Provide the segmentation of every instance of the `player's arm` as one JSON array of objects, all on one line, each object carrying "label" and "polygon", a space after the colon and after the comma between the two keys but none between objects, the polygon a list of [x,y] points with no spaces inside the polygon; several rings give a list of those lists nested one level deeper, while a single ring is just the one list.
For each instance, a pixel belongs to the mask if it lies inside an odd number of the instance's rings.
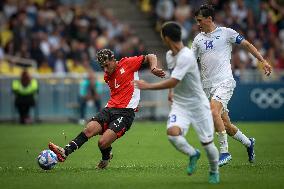
[{"label": "player's arm", "polygon": [[154,90],[169,89],[174,88],[179,82],[180,81],[174,78],[170,78],[159,82],[153,83],[149,83],[143,80],[135,80],[134,83],[137,88],[144,90]]},{"label": "player's arm", "polygon": [[151,71],[151,73],[159,77],[164,78],[165,76],[165,72],[161,69],[157,67],[157,66],[158,61],[156,55],[154,54],[149,54],[145,56],[144,62],[149,63],[149,67]]},{"label": "player's arm", "polygon": [[262,65],[263,69],[264,69],[265,75],[269,76],[272,70],[272,68],[269,64],[262,56],[260,53],[251,43],[244,39],[245,40],[242,40],[240,44],[241,44],[242,48],[243,47],[249,52],[256,58],[257,58]]}]

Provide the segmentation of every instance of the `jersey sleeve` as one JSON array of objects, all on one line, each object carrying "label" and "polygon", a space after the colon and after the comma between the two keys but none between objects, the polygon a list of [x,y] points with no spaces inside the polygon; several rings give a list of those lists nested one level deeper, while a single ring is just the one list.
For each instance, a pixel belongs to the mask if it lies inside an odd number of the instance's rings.
[{"label": "jersey sleeve", "polygon": [[196,59],[199,57],[198,48],[197,43],[197,39],[195,36],[193,43],[192,41],[191,49],[193,52]]},{"label": "jersey sleeve", "polygon": [[144,55],[142,55],[138,56],[128,57],[127,60],[128,67],[133,71],[135,72],[139,70],[141,66],[141,65],[144,61],[145,57]]},{"label": "jersey sleeve", "polygon": [[182,80],[185,75],[188,71],[189,70],[193,63],[197,63],[195,62],[195,58],[192,56],[180,56],[177,60],[176,65],[172,72],[171,77],[176,79],[180,81],[181,80]]},{"label": "jersey sleeve", "polygon": [[166,54],[166,58],[167,68],[171,71],[174,67],[175,66],[173,61],[170,61],[171,57],[171,55],[172,51],[170,49]]},{"label": "jersey sleeve", "polygon": [[239,44],[243,41],[241,40],[244,40],[244,36],[243,36],[234,30],[230,28],[226,28],[226,31],[228,39],[230,43],[235,43]]}]

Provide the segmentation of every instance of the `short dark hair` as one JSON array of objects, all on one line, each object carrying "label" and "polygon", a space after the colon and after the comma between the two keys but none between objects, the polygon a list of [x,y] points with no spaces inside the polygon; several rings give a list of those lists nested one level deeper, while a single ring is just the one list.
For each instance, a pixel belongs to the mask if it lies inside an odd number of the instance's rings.
[{"label": "short dark hair", "polygon": [[201,5],[199,9],[195,12],[195,16],[201,15],[202,16],[206,18],[209,18],[207,17],[211,16],[213,21],[214,21],[215,15],[215,10],[213,6],[208,4],[203,4],[205,5]]},{"label": "short dark hair", "polygon": [[172,41],[177,42],[181,41],[181,27],[178,23],[174,22],[167,22],[163,24],[161,29],[161,33],[163,37],[169,37]]},{"label": "short dark hair", "polygon": [[97,55],[97,60],[100,65],[103,66],[106,62],[107,61],[113,60],[114,59],[114,55],[113,51],[112,51],[109,49],[103,49],[99,51],[98,50],[96,57]]}]

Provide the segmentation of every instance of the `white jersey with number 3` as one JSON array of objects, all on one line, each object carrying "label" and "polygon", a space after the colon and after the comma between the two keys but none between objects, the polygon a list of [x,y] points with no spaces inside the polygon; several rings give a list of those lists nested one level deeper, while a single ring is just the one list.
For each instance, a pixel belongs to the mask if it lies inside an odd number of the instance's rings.
[{"label": "white jersey with number 3", "polygon": [[178,106],[185,107],[188,109],[195,110],[203,104],[209,107],[209,102],[202,88],[198,66],[192,50],[184,46],[174,57],[171,50],[167,52],[166,59],[168,67],[171,71],[171,77],[176,79],[180,81],[174,89],[173,104],[177,104]]},{"label": "white jersey with number 3", "polygon": [[207,143],[212,141],[214,136],[214,127],[212,115],[210,109],[209,101],[206,96],[204,90],[203,92],[198,66],[193,51],[186,47],[184,47],[175,55],[173,55],[171,50],[167,52],[166,58],[168,67],[171,71],[171,77],[180,81],[174,88],[173,104],[172,104],[167,125],[167,129],[171,127],[176,126],[180,127],[182,136],[185,136],[188,130],[191,123],[197,133],[199,138],[202,143]]},{"label": "white jersey with number 3", "polygon": [[199,59],[199,64],[201,73],[201,77],[203,88],[208,88],[213,87],[219,83],[225,80],[233,79],[233,76],[230,62],[231,58],[232,44],[237,43],[239,45],[244,38],[239,33],[232,29],[224,27],[217,27],[215,30],[209,33],[201,32],[195,37],[192,45],[192,49],[197,59]]}]

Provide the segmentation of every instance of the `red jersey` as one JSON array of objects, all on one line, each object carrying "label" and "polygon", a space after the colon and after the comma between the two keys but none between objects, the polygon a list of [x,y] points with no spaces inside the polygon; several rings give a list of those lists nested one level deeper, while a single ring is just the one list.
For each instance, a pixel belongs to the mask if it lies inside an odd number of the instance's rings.
[{"label": "red jersey", "polygon": [[140,90],[136,88],[134,88],[134,84],[131,82],[134,80],[139,80],[138,71],[140,67],[144,60],[144,56],[142,54],[141,56],[137,56],[126,58],[122,58],[117,64],[116,70],[110,75],[106,74],[105,72],[104,79],[105,81],[108,85],[110,89],[110,99],[107,104],[106,107],[115,108],[133,108],[134,110],[138,106],[140,98]]}]

